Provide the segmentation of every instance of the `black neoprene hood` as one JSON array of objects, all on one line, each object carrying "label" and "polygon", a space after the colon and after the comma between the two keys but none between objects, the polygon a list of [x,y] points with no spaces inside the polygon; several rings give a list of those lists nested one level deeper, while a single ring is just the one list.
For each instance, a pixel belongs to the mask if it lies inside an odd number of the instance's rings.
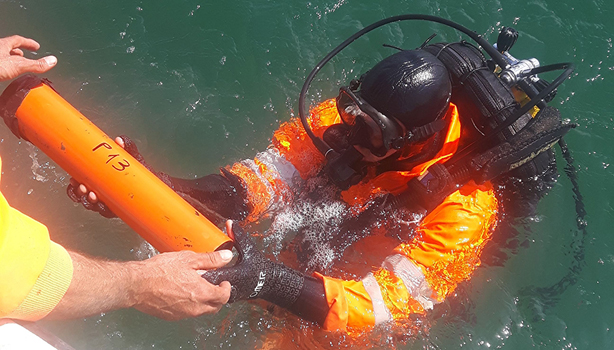
[{"label": "black neoprene hood", "polygon": [[448,72],[443,63],[433,55],[423,50],[405,50],[390,56],[376,64],[363,78],[360,93],[361,97],[380,112],[387,116],[396,118],[410,128],[424,125],[435,120],[443,115],[447,109],[451,95],[451,84]]}]

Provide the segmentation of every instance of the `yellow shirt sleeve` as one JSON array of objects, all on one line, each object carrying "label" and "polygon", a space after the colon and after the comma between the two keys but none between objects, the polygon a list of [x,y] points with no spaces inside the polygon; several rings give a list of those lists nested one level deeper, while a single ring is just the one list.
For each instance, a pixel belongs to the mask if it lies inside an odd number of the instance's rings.
[{"label": "yellow shirt sleeve", "polygon": [[71,259],[65,249],[50,241],[48,230],[44,225],[14,209],[10,207],[4,196],[0,192],[0,318],[10,318],[34,321],[45,317],[59,302],[66,292],[72,279],[73,267]]}]

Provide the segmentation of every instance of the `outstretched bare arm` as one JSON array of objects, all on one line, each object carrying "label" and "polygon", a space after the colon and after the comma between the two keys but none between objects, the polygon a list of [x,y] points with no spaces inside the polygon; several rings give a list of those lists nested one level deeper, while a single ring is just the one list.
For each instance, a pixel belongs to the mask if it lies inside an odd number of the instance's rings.
[{"label": "outstretched bare arm", "polygon": [[180,252],[164,253],[143,261],[117,262],[87,257],[78,253],[70,252],[74,268],[73,279],[64,297],[47,317],[59,319],[85,317],[95,314],[112,310],[132,307],[154,316],[168,320],[175,320],[217,312],[229,299],[231,287],[229,282],[223,282],[216,286],[203,279],[198,271],[222,267],[232,259],[231,251],[223,251],[211,253],[196,253],[189,251]]}]

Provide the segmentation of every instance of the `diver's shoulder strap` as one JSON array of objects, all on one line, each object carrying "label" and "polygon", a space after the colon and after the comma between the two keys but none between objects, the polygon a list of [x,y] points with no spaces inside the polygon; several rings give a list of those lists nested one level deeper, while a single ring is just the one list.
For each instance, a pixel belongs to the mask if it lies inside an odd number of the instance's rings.
[{"label": "diver's shoulder strap", "polygon": [[525,127],[508,140],[472,157],[468,157],[450,166],[438,163],[431,166],[425,176],[408,181],[408,189],[396,196],[392,200],[393,205],[409,207],[415,210],[425,210],[429,212],[442,202],[446,197],[471,180],[481,183],[495,179],[528,163],[544,152],[552,148],[575,124],[563,124],[560,117],[560,112],[555,107],[545,107]]}]

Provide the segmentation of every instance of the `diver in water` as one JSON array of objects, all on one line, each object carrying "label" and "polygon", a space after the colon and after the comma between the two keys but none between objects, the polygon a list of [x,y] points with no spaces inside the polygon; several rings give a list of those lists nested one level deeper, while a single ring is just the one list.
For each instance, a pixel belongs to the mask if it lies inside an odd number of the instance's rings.
[{"label": "diver in water", "polygon": [[[368,327],[426,312],[449,297],[461,282],[468,280],[480,262],[482,250],[489,240],[503,210],[528,215],[556,177],[554,154],[551,148],[571,126],[562,125],[558,111],[550,106],[522,110],[525,95],[506,85],[478,48],[463,42],[459,43],[424,45],[414,50],[403,50],[382,60],[360,78],[341,88],[338,97],[323,102],[313,109],[306,121],[308,129],[330,148],[323,153],[299,118],[282,124],[273,136],[272,145],[253,159],[241,161],[221,169],[221,173],[191,180],[175,178],[163,173],[155,172],[160,178],[208,218],[219,224],[228,219],[235,220],[226,224],[240,256],[237,265],[207,272],[203,277],[214,283],[228,281],[232,284],[231,302],[260,298],[285,308],[330,330]],[[310,192],[318,192],[313,179],[333,185],[336,199],[343,203],[344,212],[338,223],[320,226],[341,234],[330,236],[334,248],[357,255],[378,258],[380,266],[354,280],[343,280],[318,273],[306,274],[269,259],[257,250],[251,238],[241,227],[279,212]],[[72,198],[105,215],[111,215],[103,205],[82,200],[87,191],[71,186],[68,191]],[[125,149],[145,165],[143,158],[132,141],[124,137]],[[361,244],[369,250],[358,254],[348,247],[357,247]]]}]

